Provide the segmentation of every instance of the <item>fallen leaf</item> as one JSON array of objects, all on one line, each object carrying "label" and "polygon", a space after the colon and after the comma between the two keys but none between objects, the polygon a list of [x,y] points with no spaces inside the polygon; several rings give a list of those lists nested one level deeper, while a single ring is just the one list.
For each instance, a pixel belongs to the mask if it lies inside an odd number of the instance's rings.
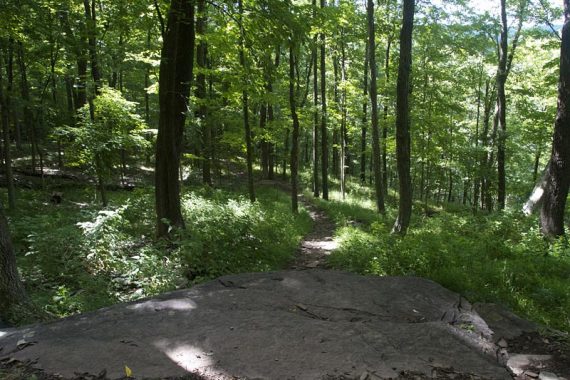
[{"label": "fallen leaf", "polygon": [[127,377],[132,377],[133,373],[131,369],[127,366],[125,364],[125,373]]}]

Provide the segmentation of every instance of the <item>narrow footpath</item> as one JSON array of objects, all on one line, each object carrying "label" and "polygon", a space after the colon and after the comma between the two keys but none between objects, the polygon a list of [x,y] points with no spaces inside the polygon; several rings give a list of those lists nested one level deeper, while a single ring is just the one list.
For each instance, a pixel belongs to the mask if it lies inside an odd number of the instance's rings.
[{"label": "narrow footpath", "polygon": [[317,268],[322,269],[326,269],[326,257],[339,246],[333,239],[335,228],[334,222],[321,210],[301,196],[298,201],[308,210],[310,216],[313,221],[313,230],[305,236],[299,247],[295,258],[289,268],[298,270],[313,269]]}]

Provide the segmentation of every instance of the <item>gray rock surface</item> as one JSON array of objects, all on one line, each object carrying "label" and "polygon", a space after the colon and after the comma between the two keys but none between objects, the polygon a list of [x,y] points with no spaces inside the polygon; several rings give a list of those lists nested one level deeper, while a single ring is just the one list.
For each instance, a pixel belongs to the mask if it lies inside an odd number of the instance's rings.
[{"label": "gray rock surface", "polygon": [[227,276],[192,288],[133,303],[119,305],[47,324],[0,332],[0,356],[23,361],[29,360],[47,372],[71,377],[78,373],[99,374],[103,369],[111,379],[125,376],[124,365],[129,366],[136,378],[178,376],[192,371],[210,379],[305,379],[366,378],[396,378],[404,371],[431,376],[435,373],[467,374],[486,379],[511,379],[509,373],[496,359],[497,348],[489,338],[492,334],[482,318],[458,295],[429,280],[410,277],[365,277],[336,271],[306,270]]}]

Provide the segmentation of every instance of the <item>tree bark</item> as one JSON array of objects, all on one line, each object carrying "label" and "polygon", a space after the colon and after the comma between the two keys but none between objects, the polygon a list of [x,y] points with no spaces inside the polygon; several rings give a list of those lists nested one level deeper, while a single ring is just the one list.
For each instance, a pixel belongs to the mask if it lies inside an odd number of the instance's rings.
[{"label": "tree bark", "polygon": [[497,163],[498,185],[497,192],[498,210],[504,210],[506,203],[506,174],[505,170],[506,158],[506,136],[507,132],[506,119],[506,100],[505,85],[511,68],[514,55],[520,35],[528,1],[524,0],[520,2],[518,11],[519,15],[517,29],[513,38],[510,54],[508,51],[508,28],[506,10],[506,0],[501,0],[501,33],[499,51],[499,62],[497,74],[497,108],[499,125],[499,129],[497,143]]},{"label": "tree bark", "polygon": [[371,111],[372,144],[373,150],[372,156],[373,160],[373,170],[375,183],[376,203],[377,211],[382,214],[385,214],[384,195],[382,178],[381,173],[381,164],[380,160],[381,154],[380,149],[378,117],[377,88],[376,46],[375,37],[374,4],[374,0],[368,0],[367,5],[368,46],[370,73],[370,89]]},{"label": "tree bark", "polygon": [[342,198],[345,199],[346,187],[346,176],[348,167],[350,162],[347,126],[347,92],[345,84],[347,79],[346,60],[346,54],[344,44],[344,29],[341,33],[341,82],[342,86],[341,101],[341,117],[340,140],[340,181]]},{"label": "tree bark", "polygon": [[[318,104],[319,100],[318,83],[318,54],[317,50],[318,38],[316,34],[314,37],[312,50],[313,72],[313,103],[314,109],[313,114],[314,120],[313,125],[312,144],[313,178],[313,197],[320,197],[319,168],[319,152],[318,148],[319,136],[319,119]],[[317,6],[316,0],[312,0],[313,13],[312,14],[314,20],[316,20]]]},{"label": "tree bark", "polygon": [[185,120],[188,105],[187,100],[190,90],[190,82],[192,77],[195,39],[194,22],[194,0],[172,0],[168,18],[168,26],[165,34],[161,57],[159,84],[159,103],[160,109],[159,124],[156,148],[155,192],[157,222],[157,232],[159,237],[166,237],[169,233],[169,225],[180,228],[184,228],[184,223],[181,211],[180,198],[180,186],[178,178]]},{"label": "tree bark", "polygon": [[558,109],[554,127],[553,141],[550,161],[547,171],[547,177],[540,217],[541,231],[546,237],[553,238],[564,235],[564,213],[570,182],[570,63],[570,0],[564,0],[564,22],[562,33],[560,64],[560,73],[558,89]]},{"label": "tree bark", "polygon": [[240,63],[244,71],[244,76],[242,86],[243,86],[242,95],[243,117],[244,128],[246,145],[248,190],[250,201],[255,202],[256,198],[254,186],[253,169],[253,148],[250,123],[249,122],[249,99],[248,88],[247,67],[245,57],[245,31],[243,23],[243,0],[238,0],[240,31],[240,49],[239,53]]},{"label": "tree bark", "polygon": [[497,75],[497,96],[498,118],[500,130],[498,134],[497,157],[498,183],[498,207],[501,211],[505,208],[506,192],[505,165],[505,150],[506,128],[506,101],[505,86],[507,74],[508,38],[508,29],[506,11],[506,0],[501,0],[501,31],[499,55],[499,63]]},{"label": "tree bark", "polygon": [[[476,124],[476,131],[474,136],[476,152],[478,151],[480,143],[480,125],[482,89],[483,73],[483,65],[481,65],[480,73],[479,78],[477,90],[477,101]],[[477,168],[477,158],[473,166],[474,170],[473,179],[474,183],[473,192],[472,211],[476,212],[478,209],[479,198],[481,185],[481,177],[480,173]]]},{"label": "tree bark", "polygon": [[363,91],[364,95],[363,108],[362,122],[361,131],[361,144],[360,148],[361,152],[360,163],[360,180],[362,184],[366,184],[366,157],[367,129],[368,117],[367,113],[368,105],[368,82],[369,60],[369,45],[367,42],[365,50],[364,75],[363,80]]},{"label": "tree bark", "polygon": [[400,36],[400,53],[397,89],[396,139],[396,144],[397,162],[399,181],[399,205],[398,216],[393,228],[393,232],[398,234],[405,235],[409,226],[412,210],[412,189],[410,173],[410,136],[409,127],[410,123],[409,110],[410,76],[412,60],[412,37],[414,14],[415,0],[404,0],[403,11],[403,21]]},{"label": "tree bark", "polygon": [[7,69],[8,84],[6,94],[3,94],[2,61],[0,58],[0,104],[1,108],[0,113],[2,124],[3,145],[4,163],[7,186],[8,194],[8,200],[9,208],[13,210],[16,208],[16,199],[11,156],[10,131],[9,132],[10,126],[11,96],[13,81],[13,47],[14,41],[10,38],[8,42],[8,53],[6,69]]},{"label": "tree bark", "polygon": [[298,213],[298,171],[299,149],[299,121],[296,109],[295,77],[295,59],[293,41],[291,41],[289,51],[289,99],[292,122],[292,145],[290,162],[291,182],[291,190],[292,210],[294,213]]},{"label": "tree bark", "polygon": [[[388,186],[388,180],[387,157],[387,146],[388,124],[388,104],[386,99],[384,105],[384,110],[382,132],[382,144],[381,148],[382,152],[382,179],[384,195],[387,196]],[[390,79],[390,73],[389,69],[390,63],[390,56],[392,40],[392,33],[388,38],[386,50],[385,55],[385,69],[386,87],[387,89]]]},{"label": "tree bark", "polygon": [[207,103],[207,95],[205,70],[207,69],[207,44],[205,40],[206,26],[207,28],[206,4],[206,0],[197,0],[197,10],[196,33],[198,40],[196,64],[199,71],[196,80],[196,96],[198,100],[198,105],[197,116],[202,133],[203,150],[202,173],[202,180],[205,185],[212,186],[211,168],[212,144],[211,130],[207,116],[208,112]]},{"label": "tree bark", "polygon": [[88,47],[91,65],[91,72],[95,85],[95,94],[98,94],[101,86],[101,81],[102,75],[98,60],[97,49],[97,37],[96,20],[97,22],[96,13],[95,0],[84,0],[84,6],[88,39]]},{"label": "tree bark", "polygon": [[30,322],[39,316],[38,311],[33,305],[27,296],[16,266],[16,259],[7,220],[2,207],[0,204],[0,319],[5,322],[12,324],[17,324],[23,322]]},{"label": "tree bark", "polygon": [[[322,185],[322,197],[325,201],[329,199],[328,179],[328,149],[327,116],[326,87],[326,38],[324,32],[320,32],[320,54],[321,98],[321,153],[322,157],[321,159],[322,171],[321,175]],[[320,0],[320,6],[322,10],[326,7],[326,0]]]},{"label": "tree bark", "polygon": [[[68,40],[68,46],[72,46],[72,51],[76,59],[77,73],[77,80],[74,84],[73,89],[75,111],[76,110],[84,106],[87,102],[86,93],[87,61],[84,50],[84,44],[85,46],[83,35],[78,39],[74,37],[74,33],[71,27],[68,16],[69,12],[67,9],[62,9],[58,11],[58,16],[63,29]],[[79,34],[84,35],[81,31]]]}]

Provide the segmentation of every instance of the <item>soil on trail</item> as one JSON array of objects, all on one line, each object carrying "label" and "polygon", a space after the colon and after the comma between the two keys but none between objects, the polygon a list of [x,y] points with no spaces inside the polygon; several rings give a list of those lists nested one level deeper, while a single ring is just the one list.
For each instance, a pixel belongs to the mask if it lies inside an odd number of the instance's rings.
[{"label": "soil on trail", "polygon": [[335,223],[321,210],[301,197],[300,201],[308,211],[310,216],[313,221],[313,230],[305,236],[299,247],[295,258],[293,262],[290,266],[290,269],[302,270],[307,269],[316,269],[314,268],[327,269],[326,258],[334,250],[339,246],[334,240],[333,237],[335,229]]}]

